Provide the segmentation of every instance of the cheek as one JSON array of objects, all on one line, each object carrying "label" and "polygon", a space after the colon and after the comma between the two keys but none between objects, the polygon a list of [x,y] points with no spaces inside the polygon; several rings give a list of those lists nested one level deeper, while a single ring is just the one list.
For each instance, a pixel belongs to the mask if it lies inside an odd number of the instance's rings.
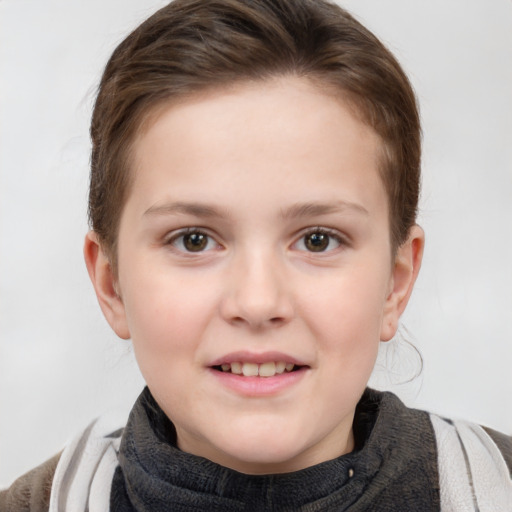
[{"label": "cheek", "polygon": [[[125,310],[130,331],[136,351],[147,353],[158,358],[165,356],[176,358],[182,353],[188,351],[197,344],[206,324],[214,311],[215,298],[216,290],[212,285],[205,289],[204,282],[200,279],[186,279],[170,273],[151,273],[146,270],[144,279],[133,279],[129,281],[130,285],[126,290]],[[146,265],[145,269],[152,268]]]},{"label": "cheek", "polygon": [[179,280],[165,279],[161,278],[148,278],[137,286],[126,304],[126,312],[130,329],[135,356],[141,372],[146,382],[161,405],[168,409],[177,407],[176,401],[181,395],[174,396],[179,385],[190,389],[191,368],[195,363],[197,353],[204,331],[204,322],[210,313],[208,297],[202,295],[192,286],[180,286]]},{"label": "cheek", "polygon": [[352,268],[350,272],[342,273],[336,277],[331,277],[321,286],[317,286],[315,292],[304,297],[302,309],[310,320],[310,325],[315,331],[315,338],[324,340],[332,351],[345,354],[350,351],[364,356],[365,352],[372,354],[377,350],[380,339],[380,332],[387,288],[387,277],[383,272],[372,271],[370,265],[359,268]]}]

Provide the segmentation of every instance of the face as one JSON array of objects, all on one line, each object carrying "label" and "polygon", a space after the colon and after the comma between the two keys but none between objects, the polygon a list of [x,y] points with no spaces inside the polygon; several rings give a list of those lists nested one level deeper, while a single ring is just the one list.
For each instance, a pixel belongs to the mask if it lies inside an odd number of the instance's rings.
[{"label": "face", "polygon": [[[134,182],[121,218],[118,242],[118,274],[109,291],[101,292],[108,278],[96,276],[98,297],[109,322],[121,337],[131,337],[140,369],[155,399],[176,426],[179,448],[246,473],[276,473],[301,469],[350,451],[353,446],[351,428],[355,407],[371,374],[380,340],[392,337],[414,272],[391,254],[387,196],[378,171],[379,137],[355,117],[341,99],[323,93],[305,79],[285,78],[196,96],[164,108],[135,142]],[[100,268],[101,250],[89,267]]]}]

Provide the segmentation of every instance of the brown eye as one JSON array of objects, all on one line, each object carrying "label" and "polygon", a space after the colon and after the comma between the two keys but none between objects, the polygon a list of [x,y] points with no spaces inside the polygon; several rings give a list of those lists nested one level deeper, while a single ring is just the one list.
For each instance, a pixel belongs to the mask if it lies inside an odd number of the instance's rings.
[{"label": "brown eye", "polygon": [[336,231],[320,227],[311,230],[299,238],[295,244],[293,244],[293,248],[300,251],[319,253],[329,253],[332,251],[337,249],[346,244],[342,236],[337,233]]},{"label": "brown eye", "polygon": [[304,243],[307,250],[313,252],[321,252],[326,250],[329,245],[330,239],[329,235],[325,233],[319,232],[314,232],[316,233],[311,233],[304,236]]},{"label": "brown eye", "polygon": [[196,252],[203,251],[207,247],[209,238],[206,234],[195,232],[189,234],[183,235],[183,245],[186,250],[192,252]]},{"label": "brown eye", "polygon": [[193,228],[187,228],[170,236],[165,243],[165,244],[173,247],[176,252],[185,254],[196,253],[205,253],[216,249],[220,249],[221,247],[212,236],[199,229]]}]

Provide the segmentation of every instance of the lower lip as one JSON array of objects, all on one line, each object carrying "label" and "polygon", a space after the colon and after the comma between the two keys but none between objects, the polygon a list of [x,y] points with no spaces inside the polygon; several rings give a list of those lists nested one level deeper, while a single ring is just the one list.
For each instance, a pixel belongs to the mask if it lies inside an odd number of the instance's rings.
[{"label": "lower lip", "polygon": [[307,372],[308,368],[304,367],[292,372],[288,372],[270,377],[246,377],[228,372],[224,372],[212,369],[209,370],[219,382],[223,385],[235,392],[246,396],[259,397],[275,395],[293,386],[303,379]]}]

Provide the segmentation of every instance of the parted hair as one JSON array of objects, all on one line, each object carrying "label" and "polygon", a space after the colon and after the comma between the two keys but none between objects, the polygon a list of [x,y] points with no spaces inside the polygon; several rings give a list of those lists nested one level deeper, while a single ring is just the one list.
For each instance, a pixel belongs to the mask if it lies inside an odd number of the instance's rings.
[{"label": "parted hair", "polygon": [[365,123],[373,128],[382,140],[382,151],[379,170],[388,196],[391,242],[394,250],[406,240],[409,229],[416,221],[420,182],[421,130],[416,98],[408,78],[391,52],[366,28],[337,4],[324,0],[175,0],[159,10],[130,33],[113,52],[102,75],[92,117],[91,130],[92,147],[89,201],[89,221],[112,265],[116,268],[116,243],[121,214],[133,180],[133,142],[153,111],[176,98],[244,81],[262,81],[282,76],[297,76],[312,80],[321,88],[338,91]]}]

